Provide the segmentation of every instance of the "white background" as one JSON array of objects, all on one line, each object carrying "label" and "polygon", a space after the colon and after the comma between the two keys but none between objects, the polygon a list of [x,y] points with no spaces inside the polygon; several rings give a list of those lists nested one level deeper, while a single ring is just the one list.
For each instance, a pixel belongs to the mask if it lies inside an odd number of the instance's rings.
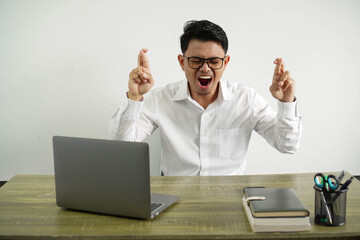
[{"label": "white background", "polygon": [[[274,66],[272,62],[277,57],[282,57],[296,82],[300,113],[303,118],[303,132],[300,148],[295,155],[284,155],[269,147],[265,141],[255,133],[250,144],[246,174],[264,174],[347,170],[354,174],[360,174],[360,93],[360,1],[356,0],[274,0],[218,1],[124,0],[120,1],[100,0],[0,0],[0,180],[7,180],[18,173],[43,174],[53,174],[52,135],[65,135],[98,138],[108,138],[108,121],[126,90],[129,72],[136,67],[138,50],[145,47],[149,48],[149,56],[156,87],[185,78],[177,62],[177,56],[180,52],[179,38],[185,21],[193,19],[208,19],[222,26],[228,35],[231,60],[223,77],[243,83],[256,89],[276,109],[276,102],[268,91]],[[159,158],[158,152],[152,147],[152,174],[157,174]],[[159,145],[156,137],[149,140],[152,145]]]}]

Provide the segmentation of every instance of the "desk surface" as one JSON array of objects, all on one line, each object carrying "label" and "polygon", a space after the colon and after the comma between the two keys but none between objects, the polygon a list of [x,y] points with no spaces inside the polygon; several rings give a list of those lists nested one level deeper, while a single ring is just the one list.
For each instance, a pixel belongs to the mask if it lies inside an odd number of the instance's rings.
[{"label": "desk surface", "polygon": [[[314,203],[313,174],[304,174],[233,176],[187,177],[152,177],[152,192],[180,195],[180,200],[174,205],[154,219],[149,221],[63,210],[56,206],[55,200],[54,177],[46,175],[17,175],[0,189],[0,239],[51,239],[55,237],[59,239],[67,239],[71,237],[78,239],[93,239],[97,237],[105,239],[214,239],[299,238],[347,238],[360,239],[360,182],[354,181],[348,190],[346,225],[337,227],[325,227],[314,224]],[[312,231],[295,233],[253,233],[248,222],[241,203],[242,193],[241,189],[246,186],[287,187],[292,187],[311,212]]]}]

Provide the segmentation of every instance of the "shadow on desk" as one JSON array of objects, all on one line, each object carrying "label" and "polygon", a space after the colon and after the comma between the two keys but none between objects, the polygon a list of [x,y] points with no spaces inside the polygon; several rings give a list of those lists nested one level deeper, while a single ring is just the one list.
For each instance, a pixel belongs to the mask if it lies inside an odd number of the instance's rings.
[{"label": "shadow on desk", "polygon": [[6,183],[8,182],[6,181],[0,181],[0,188]]}]

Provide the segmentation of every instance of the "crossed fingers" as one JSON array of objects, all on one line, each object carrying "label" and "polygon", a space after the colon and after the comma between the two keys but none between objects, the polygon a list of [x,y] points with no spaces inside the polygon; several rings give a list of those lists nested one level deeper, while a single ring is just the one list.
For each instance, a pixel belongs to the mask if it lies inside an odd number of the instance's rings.
[{"label": "crossed fingers", "polygon": [[285,71],[285,65],[283,59],[279,58],[275,59],[274,64],[276,64],[274,71],[273,79],[272,84],[270,87],[270,90],[273,96],[277,99],[281,101],[293,101],[294,97],[294,91],[295,81],[292,79],[289,71]]},{"label": "crossed fingers", "polygon": [[148,52],[148,49],[142,49],[139,54],[138,57],[138,67],[134,69],[133,69],[129,76],[131,80],[132,79],[138,84],[150,82],[152,80],[151,76],[149,59],[148,58],[146,55],[146,52]]}]

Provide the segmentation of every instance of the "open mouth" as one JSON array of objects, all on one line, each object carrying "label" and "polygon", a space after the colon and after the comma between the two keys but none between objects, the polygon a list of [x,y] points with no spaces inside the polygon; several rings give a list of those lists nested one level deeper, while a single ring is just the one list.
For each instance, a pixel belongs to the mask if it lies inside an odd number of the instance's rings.
[{"label": "open mouth", "polygon": [[205,76],[199,76],[198,79],[199,86],[202,88],[207,88],[210,84],[212,80],[212,77],[207,75]]}]

